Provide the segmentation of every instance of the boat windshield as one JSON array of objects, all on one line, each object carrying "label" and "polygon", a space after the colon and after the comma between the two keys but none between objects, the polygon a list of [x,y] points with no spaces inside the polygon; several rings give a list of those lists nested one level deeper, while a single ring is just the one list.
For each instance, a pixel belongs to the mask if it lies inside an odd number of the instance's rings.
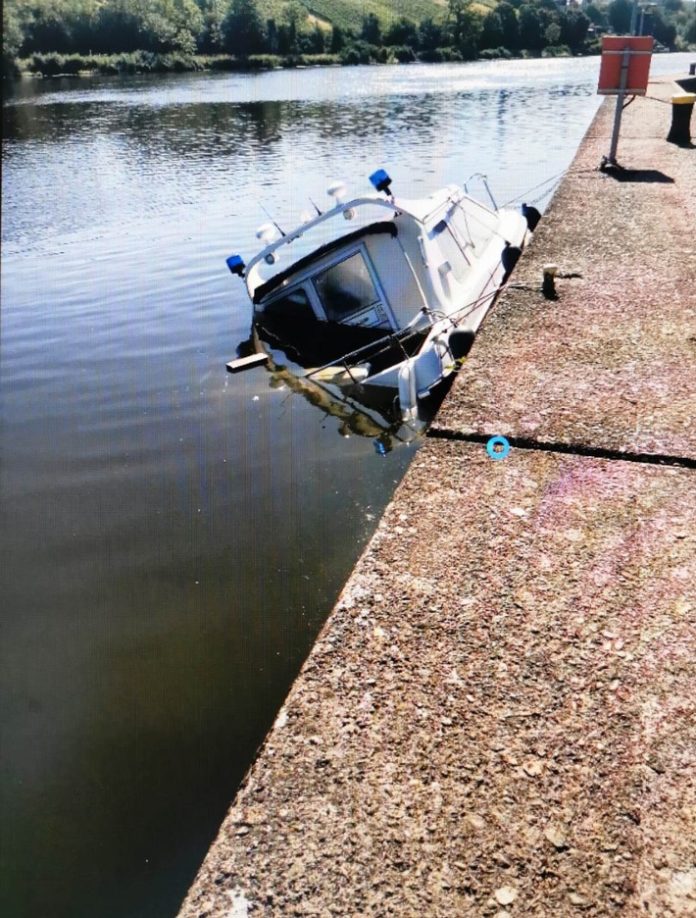
[{"label": "boat windshield", "polygon": [[279,316],[297,321],[313,321],[315,317],[307,292],[303,287],[296,287],[283,295],[268,302],[264,311],[271,316]]},{"label": "boat windshield", "polygon": [[361,253],[357,252],[315,276],[314,281],[327,317],[331,321],[340,321],[347,316],[379,304],[381,300]]}]

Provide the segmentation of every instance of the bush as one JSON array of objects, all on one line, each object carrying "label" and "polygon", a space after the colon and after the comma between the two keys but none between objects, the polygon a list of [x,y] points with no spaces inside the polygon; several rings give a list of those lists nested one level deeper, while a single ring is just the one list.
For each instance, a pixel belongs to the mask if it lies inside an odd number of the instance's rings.
[{"label": "bush", "polygon": [[340,63],[340,56],[336,54],[323,53],[325,54],[310,54],[304,55],[305,64],[308,66],[328,66]]},{"label": "bush", "polygon": [[225,55],[223,56],[218,55],[206,58],[207,65],[211,70],[218,71],[235,71],[239,69],[239,64],[237,60],[231,56]]},{"label": "bush", "polygon": [[383,47],[379,47],[360,40],[356,40],[340,53],[340,59],[341,63],[351,65],[357,64],[382,63],[386,63],[389,51]]},{"label": "bush", "polygon": [[22,69],[38,73],[45,77],[52,77],[60,75],[76,75],[85,71],[102,73],[108,75],[147,73],[184,72],[201,70],[211,65],[208,59],[180,53],[159,54],[145,51],[108,55],[80,55],[36,54],[28,61],[24,61]]},{"label": "bush", "polygon": [[570,49],[567,45],[556,45],[552,46],[549,46],[543,49],[541,55],[544,58],[567,57],[572,56],[572,53]]},{"label": "bush", "polygon": [[389,49],[391,57],[400,63],[409,63],[417,60],[416,55],[412,47],[406,46],[393,46]]},{"label": "bush", "polygon": [[443,47],[422,51],[419,57],[423,61],[432,63],[453,62],[460,62],[464,59],[456,49],[448,47]]},{"label": "bush", "polygon": [[46,77],[54,76],[60,73],[64,72],[64,59],[62,55],[56,54],[34,54],[31,59],[30,69],[41,74]]},{"label": "bush", "polygon": [[354,46],[349,48],[340,53],[340,60],[343,65],[357,65],[362,63],[359,51]]},{"label": "bush", "polygon": [[[245,62],[249,68],[256,70],[265,70],[276,69],[281,66],[282,60],[279,56],[270,54],[255,54],[249,56]],[[296,66],[297,64],[293,58],[288,58],[286,62],[288,66]]]},{"label": "bush", "polygon": [[513,56],[512,52],[507,48],[501,46],[496,48],[488,49],[483,50],[480,54],[480,58],[483,60],[511,59]]}]

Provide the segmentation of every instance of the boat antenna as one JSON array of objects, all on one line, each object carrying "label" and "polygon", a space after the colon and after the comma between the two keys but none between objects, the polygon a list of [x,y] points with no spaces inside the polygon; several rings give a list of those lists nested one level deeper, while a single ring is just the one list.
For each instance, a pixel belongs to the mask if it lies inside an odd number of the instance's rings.
[{"label": "boat antenna", "polygon": [[259,206],[270,220],[274,227],[278,230],[282,237],[286,237],[286,234],[275,220],[274,221],[267,209],[258,201]]},{"label": "boat antenna", "polygon": [[323,215],[323,213],[319,208],[311,197],[309,197],[309,200],[315,209],[318,216],[319,216]]}]

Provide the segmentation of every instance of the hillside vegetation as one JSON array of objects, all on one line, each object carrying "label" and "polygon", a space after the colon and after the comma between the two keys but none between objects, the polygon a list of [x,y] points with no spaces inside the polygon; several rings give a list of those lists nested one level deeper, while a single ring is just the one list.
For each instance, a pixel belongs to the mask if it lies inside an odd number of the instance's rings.
[{"label": "hillside vegetation", "polygon": [[[46,76],[96,70],[108,73],[218,68],[225,69],[336,63],[345,64],[426,61],[455,61],[497,57],[580,54],[596,52],[601,32],[627,33],[631,17],[631,0],[594,1],[581,7],[549,0],[263,0],[3,0],[3,75],[29,70]],[[644,9],[645,34],[652,34],[667,49],[696,46],[696,17],[693,0],[659,0]]]},{"label": "hillside vegetation", "polygon": [[402,16],[416,23],[428,17],[438,17],[444,15],[444,5],[431,0],[359,0],[311,0],[303,5],[312,13],[333,24],[345,29],[360,29],[363,17],[373,13],[385,26]]}]

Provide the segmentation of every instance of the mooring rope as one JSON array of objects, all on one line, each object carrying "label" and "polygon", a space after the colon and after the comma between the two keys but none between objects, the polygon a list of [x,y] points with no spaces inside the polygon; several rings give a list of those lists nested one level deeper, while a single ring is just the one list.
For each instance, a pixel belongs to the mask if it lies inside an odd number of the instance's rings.
[{"label": "mooring rope", "polygon": [[[553,182],[559,182],[566,172],[565,168],[551,177],[546,179],[522,193],[514,197],[501,206],[507,207],[516,201],[520,201],[532,192]],[[546,190],[534,200],[525,202],[525,203],[532,204],[536,203],[548,194],[551,189]]]}]

